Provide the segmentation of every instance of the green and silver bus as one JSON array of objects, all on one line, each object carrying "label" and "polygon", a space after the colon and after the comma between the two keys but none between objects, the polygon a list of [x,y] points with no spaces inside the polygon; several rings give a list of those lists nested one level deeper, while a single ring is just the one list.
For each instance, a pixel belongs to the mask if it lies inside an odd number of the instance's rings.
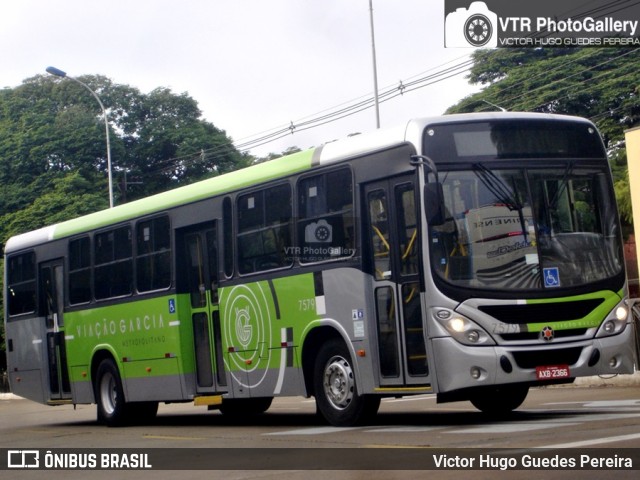
[{"label": "green and silver bus", "polygon": [[276,396],[314,396],[320,414],[334,426],[364,423],[377,413],[381,398],[430,393],[442,402],[469,400],[481,411],[503,414],[520,406],[531,387],[568,382],[583,376],[633,373],[636,363],[619,224],[605,148],[594,124],[580,118],[538,114],[492,113],[442,116],[411,121],[399,128],[359,135],[11,238],[5,247],[5,315],[9,380],[15,394],[46,404],[97,404],[98,420],[110,426],[155,416],[159,402],[191,402],[239,415],[264,413]]}]

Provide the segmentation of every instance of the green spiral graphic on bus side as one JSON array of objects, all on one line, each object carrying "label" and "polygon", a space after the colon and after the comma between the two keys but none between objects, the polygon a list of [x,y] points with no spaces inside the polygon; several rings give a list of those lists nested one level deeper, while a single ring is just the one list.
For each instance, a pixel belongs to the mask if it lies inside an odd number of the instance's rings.
[{"label": "green spiral graphic on bus side", "polygon": [[[220,300],[224,335],[223,342],[229,353],[225,359],[226,366],[236,382],[246,388],[254,388],[260,385],[265,379],[271,359],[271,352],[270,348],[272,333],[270,295],[259,283],[244,285],[238,285],[224,290]],[[245,372],[249,375],[239,375],[239,372]]]}]

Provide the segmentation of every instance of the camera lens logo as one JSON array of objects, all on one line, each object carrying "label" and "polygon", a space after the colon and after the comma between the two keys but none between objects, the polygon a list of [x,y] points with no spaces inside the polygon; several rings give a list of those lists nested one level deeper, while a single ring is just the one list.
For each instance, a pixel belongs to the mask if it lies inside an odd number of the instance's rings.
[{"label": "camera lens logo", "polygon": [[493,28],[488,18],[481,14],[475,14],[468,19],[465,24],[464,34],[468,42],[475,46],[482,46],[486,44],[491,37]]},{"label": "camera lens logo", "polygon": [[488,9],[487,5],[483,2],[472,2],[468,9],[463,8],[459,8],[455,11],[448,14],[445,20],[445,47],[450,48],[479,47],[485,47],[492,48],[497,47],[497,37],[494,26],[497,25],[498,19],[497,15]]},{"label": "camera lens logo", "polygon": [[311,223],[305,227],[305,242],[310,243],[328,243],[332,242],[332,227],[326,220],[322,219],[317,222]]}]

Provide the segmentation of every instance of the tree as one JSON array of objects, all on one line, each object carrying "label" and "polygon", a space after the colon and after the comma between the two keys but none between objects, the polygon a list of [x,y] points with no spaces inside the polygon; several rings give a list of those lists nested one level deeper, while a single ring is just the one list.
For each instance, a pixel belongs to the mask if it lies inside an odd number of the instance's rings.
[{"label": "tree", "polygon": [[103,182],[103,188],[96,192],[95,184],[89,181],[78,172],[71,172],[62,177],[54,179],[51,183],[51,188],[44,192],[30,205],[18,211],[5,214],[0,219],[5,237],[5,240],[14,235],[64,221],[73,218],[107,208],[109,203],[107,197],[103,192],[106,188],[106,182]]},{"label": "tree", "polygon": [[142,179],[143,184],[136,196],[144,196],[177,186],[236,169],[249,163],[249,159],[238,152],[224,132],[213,125],[200,119],[201,114],[196,102],[185,93],[176,96],[167,88],[158,88],[145,97],[123,90],[125,97],[131,95],[137,98],[125,115],[121,115],[123,134],[122,138],[127,150],[123,163],[130,175]]},{"label": "tree", "polygon": [[[104,124],[101,110],[94,98],[80,85],[74,82],[49,76],[37,76],[26,80],[16,88],[0,90],[0,216],[6,221],[0,228],[0,242],[19,230],[8,225],[31,225],[30,221],[22,222],[33,208],[42,208],[50,191],[60,186],[59,181],[69,181],[78,186],[82,179],[93,186],[86,191],[107,197],[106,174],[107,167]],[[226,133],[203,119],[196,101],[184,93],[177,95],[166,88],[158,88],[145,95],[132,86],[115,84],[104,76],[82,76],[81,80],[99,95],[108,111],[110,131],[114,183],[122,188],[115,192],[116,203],[149,195],[249,164],[251,159],[237,151]],[[59,203],[53,202],[39,219],[50,223],[53,218],[64,219],[79,213]],[[86,208],[105,208],[101,203],[92,198]],[[71,171],[78,175],[68,177]],[[73,190],[66,192],[74,197]]]},{"label": "tree", "polygon": [[[108,207],[106,144],[103,114],[94,98],[80,85],[69,80],[40,75],[26,80],[19,87],[0,89],[0,249],[10,236],[86,214]],[[250,164],[250,157],[237,151],[226,133],[203,119],[196,101],[184,93],[177,95],[167,88],[158,88],[146,95],[129,85],[119,85],[102,76],[81,76],[80,80],[96,92],[108,110],[114,182],[124,188],[116,193],[116,203],[145,196]],[[4,342],[0,331],[0,357],[4,350]]]},{"label": "tree", "polygon": [[474,65],[468,77],[471,84],[485,85],[481,91],[464,99],[449,109],[448,113],[492,110],[498,107],[511,111],[527,111],[575,115],[588,118],[595,122],[603,136],[614,174],[616,191],[624,221],[632,223],[628,193],[624,130],[640,122],[640,49],[570,48],[510,49],[478,50],[473,54]]},{"label": "tree", "polygon": [[263,157],[259,157],[254,159],[253,163],[262,163],[276,159],[285,156],[294,154],[302,151],[303,150],[296,146],[293,146],[288,148],[281,153],[277,153],[271,152],[267,156]]}]

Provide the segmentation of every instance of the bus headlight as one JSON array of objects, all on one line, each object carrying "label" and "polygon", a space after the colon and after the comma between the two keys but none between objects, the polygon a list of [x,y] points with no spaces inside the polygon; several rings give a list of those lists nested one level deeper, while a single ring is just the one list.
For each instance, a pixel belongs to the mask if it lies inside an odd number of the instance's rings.
[{"label": "bus headlight", "polygon": [[456,333],[462,333],[465,329],[465,323],[463,319],[459,318],[454,318],[448,321],[448,329]]},{"label": "bus headlight", "polygon": [[624,330],[628,319],[629,312],[628,308],[624,303],[620,303],[615,309],[613,309],[603,322],[597,332],[596,337],[603,337],[618,334]]},{"label": "bus headlight", "polygon": [[446,330],[451,336],[459,342],[466,345],[496,345],[493,340],[484,329],[469,319],[452,311],[441,309],[435,311],[434,317]]}]

